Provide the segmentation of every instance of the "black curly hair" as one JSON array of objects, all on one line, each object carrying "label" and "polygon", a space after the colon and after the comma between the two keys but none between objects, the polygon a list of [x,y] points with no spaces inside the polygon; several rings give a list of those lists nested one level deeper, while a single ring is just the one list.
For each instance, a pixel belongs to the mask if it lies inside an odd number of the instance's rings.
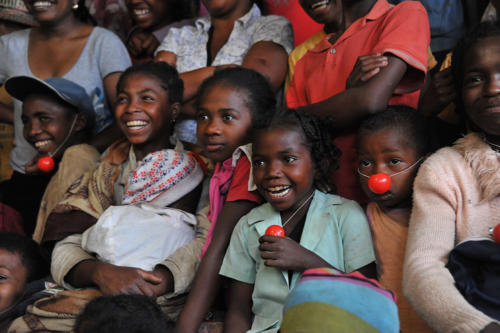
[{"label": "black curly hair", "polygon": [[74,331],[76,333],[113,333],[117,332],[126,333],[158,333],[169,332],[171,328],[160,308],[153,300],[143,295],[123,295],[104,296],[94,299],[88,303],[83,311],[76,320]]},{"label": "black curly hair", "polygon": [[239,67],[224,69],[217,71],[203,82],[199,88],[196,108],[198,108],[206,93],[212,88],[219,85],[233,88],[243,92],[246,105],[252,113],[251,118],[251,132],[253,128],[261,127],[274,115],[276,108],[276,99],[269,82],[266,78],[259,73],[253,70]]},{"label": "black curly hair", "polygon": [[367,133],[389,128],[394,128],[400,130],[406,137],[409,145],[414,148],[419,156],[424,156],[431,151],[431,144],[428,120],[420,113],[416,110],[410,107],[401,105],[388,106],[384,111],[378,112],[364,119],[359,128],[357,134],[356,144],[359,148],[360,139]]},{"label": "black curly hair", "polygon": [[26,268],[27,274],[27,283],[43,278],[49,274],[49,264],[43,257],[39,244],[30,238],[11,232],[0,232],[0,249],[2,249],[13,254],[16,254],[20,257],[22,265]]},{"label": "black curly hair", "polygon": [[169,103],[182,102],[184,85],[183,87],[183,82],[180,78],[176,69],[165,62],[159,62],[149,61],[130,67],[122,73],[117,84],[117,94],[123,89],[123,85],[125,81],[129,76],[137,74],[145,74],[154,77],[160,81],[162,87],[168,94]]},{"label": "black curly hair", "polygon": [[311,114],[294,109],[282,109],[263,126],[256,128],[252,141],[255,141],[256,137],[260,132],[275,128],[281,128],[299,131],[303,137],[303,144],[308,147],[317,173],[314,182],[316,188],[325,189],[330,189],[330,192],[334,193],[336,188],[332,181],[331,174],[339,168],[339,158],[341,154],[340,150],[333,141],[331,130],[324,121]]},{"label": "black curly hair", "polygon": [[458,42],[453,51],[452,58],[452,73],[457,94],[457,98],[456,102],[457,110],[463,117],[468,118],[463,107],[462,97],[462,90],[464,83],[464,67],[465,57],[469,49],[470,49],[480,40],[489,37],[496,36],[500,36],[500,20],[495,21],[488,21],[480,24],[465,34],[463,38]]}]

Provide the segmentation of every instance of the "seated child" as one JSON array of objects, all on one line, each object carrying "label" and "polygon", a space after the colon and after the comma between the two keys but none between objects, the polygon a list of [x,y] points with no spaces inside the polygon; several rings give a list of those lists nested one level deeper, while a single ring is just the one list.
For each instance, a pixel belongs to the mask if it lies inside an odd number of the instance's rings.
[{"label": "seated child", "polygon": [[[42,244],[48,258],[55,242],[62,238],[54,237],[56,226],[49,226],[47,231],[47,217],[73,182],[86,172],[92,169],[99,159],[99,153],[94,147],[84,143],[91,135],[94,127],[95,115],[91,101],[84,88],[77,84],[66,79],[54,77],[43,80],[37,78],[25,76],[16,76],[8,79],[5,84],[6,90],[17,99],[23,101],[23,109],[22,118],[24,125],[23,133],[26,140],[37,150],[38,156],[52,158],[55,164],[54,171],[47,172],[47,176],[50,180],[42,197],[38,199],[39,209],[33,239]],[[29,167],[38,168],[35,161]]]},{"label": "seated child", "polygon": [[307,269],[303,274],[293,290],[289,293],[284,306],[284,316],[280,332],[287,333],[321,332],[330,333],[359,332],[374,332],[395,333],[399,332],[398,308],[395,303],[395,297],[390,291],[386,290],[375,280],[366,278],[358,272],[345,274],[331,268]]},{"label": "seated child", "polygon": [[455,142],[454,146],[441,149],[426,159],[419,171],[414,183],[413,207],[409,227],[403,278],[403,292],[415,309],[434,330],[440,332],[478,332],[493,325],[498,332],[498,321],[471,305],[457,289],[453,277],[445,266],[451,251],[461,242],[467,239],[479,237],[490,237],[488,229],[500,223],[500,73],[500,21],[481,24],[463,38],[453,52],[452,71],[458,97],[457,108],[466,121],[471,132]]},{"label": "seated child", "polygon": [[113,332],[128,333],[163,333],[168,332],[169,325],[159,306],[151,299],[143,295],[116,295],[112,296],[105,296],[96,298],[89,302],[77,319],[74,330],[75,333],[109,333]]},{"label": "seated child", "polygon": [[210,208],[208,215],[211,225],[203,251],[203,257],[185,307],[176,326],[177,332],[197,332],[202,321],[215,299],[221,284],[221,279],[218,273],[234,227],[239,219],[262,201],[251,178],[251,152],[250,137],[254,127],[260,127],[273,116],[276,102],[269,84],[263,76],[253,70],[242,68],[230,68],[219,71],[205,81],[200,88],[197,106],[197,123],[198,141],[207,157],[216,163],[215,170],[210,182],[209,204]]},{"label": "seated child", "polygon": [[[413,309],[406,299],[402,296],[402,273],[412,202],[412,190],[413,182],[419,167],[429,150],[429,136],[426,119],[415,110],[405,106],[392,106],[387,109],[369,117],[360,126],[357,137],[357,145],[359,166],[358,170],[362,188],[371,201],[367,207],[367,214],[370,224],[377,263],[377,275],[381,285],[393,291],[396,295],[402,332],[432,332],[429,328]],[[379,188],[374,175],[387,174],[391,183],[390,188],[386,189]]]},{"label": "seated child", "polygon": [[161,300],[171,321],[175,318],[183,303],[181,294],[185,293],[194,275],[206,235],[207,225],[200,215],[196,227],[196,238],[170,255],[150,271],[137,268],[118,266],[98,260],[95,256],[82,248],[82,232],[95,223],[109,206],[139,202],[155,202],[190,213],[196,213],[201,187],[198,170],[199,162],[195,156],[182,150],[181,146],[174,147],[170,140],[174,122],[178,114],[182,92],[182,82],[174,68],[164,63],[148,62],[129,68],[122,75],[117,86],[117,102],[115,108],[115,117],[118,125],[126,138],[116,142],[104,154],[99,165],[76,181],[52,214],[55,221],[68,226],[63,232],[76,233],[59,242],[53,252],[51,269],[54,280],[68,289],[95,286],[104,294],[135,293],[155,297],[166,295]]},{"label": "seated child", "polygon": [[44,282],[40,280],[48,275],[48,264],[42,257],[38,244],[29,238],[13,233],[0,232],[0,331],[4,332],[15,318],[23,314],[27,306],[34,301],[33,296],[35,293],[45,288]]},{"label": "seated child", "polygon": [[262,16],[255,0],[229,0],[215,1],[201,0],[210,14],[196,20],[195,26],[185,26],[178,29],[172,28],[156,51],[155,61],[164,61],[176,67],[184,83],[184,100],[182,115],[186,118],[193,118],[182,121],[175,127],[180,140],[192,143],[197,143],[196,130],[195,111],[192,105],[199,87],[203,80],[214,74],[217,68],[232,66],[241,66],[256,70],[269,79],[273,90],[277,91],[282,85],[286,75],[288,54],[293,47],[293,33],[291,24],[283,17],[271,15],[267,16]]},{"label": "seated child", "polygon": [[[427,50],[430,40],[428,17],[424,7],[418,1],[406,1],[392,7],[386,0],[341,0],[333,1],[303,0],[299,2],[305,11],[316,21],[324,24],[324,29],[311,37],[292,52],[289,58],[289,88],[286,95],[287,106],[309,112],[324,119],[336,131],[335,142],[342,152],[339,169],[331,175],[341,196],[361,202],[366,202],[366,198],[360,186],[356,175],[357,163],[355,145],[355,134],[361,120],[368,115],[383,110],[389,105],[401,104],[417,108],[420,89],[423,85],[427,68]],[[383,57],[385,66],[378,69],[378,74],[365,81],[357,79],[363,70],[363,57],[375,54]]]},{"label": "seated child", "polygon": [[[258,189],[267,203],[252,210],[239,220],[231,237],[231,241],[220,271],[221,275],[231,278],[230,300],[224,328],[226,332],[241,332],[249,330],[253,332],[277,332],[280,327],[284,302],[288,294],[293,288],[304,270],[316,267],[333,267],[343,272],[359,271],[370,276],[374,276],[374,256],[369,227],[364,213],[357,203],[335,195],[322,193],[316,188],[324,188],[330,172],[338,166],[339,149],[332,142],[329,130],[316,118],[293,110],[289,110],[270,121],[269,125],[256,131],[253,137],[253,176]],[[265,235],[267,228],[272,225],[283,226],[286,237]]]}]

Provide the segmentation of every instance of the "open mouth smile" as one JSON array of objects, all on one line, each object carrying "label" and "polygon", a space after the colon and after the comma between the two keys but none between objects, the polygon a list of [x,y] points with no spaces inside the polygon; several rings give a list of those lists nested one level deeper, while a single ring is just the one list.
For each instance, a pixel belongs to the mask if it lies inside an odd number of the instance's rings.
[{"label": "open mouth smile", "polygon": [[128,129],[133,130],[139,130],[143,128],[148,125],[148,122],[140,120],[136,120],[132,121],[128,121],[125,123]]},{"label": "open mouth smile", "polygon": [[134,8],[133,13],[135,17],[140,18],[147,16],[151,14],[151,11],[149,9],[145,8],[141,9],[135,9]]},{"label": "open mouth smile", "polygon": [[324,0],[316,2],[311,5],[311,9],[314,10],[319,9],[325,7],[329,4],[330,0]]},{"label": "open mouth smile", "polygon": [[53,4],[53,3],[49,1],[36,1],[32,3],[32,7],[36,10],[45,10],[54,5]]},{"label": "open mouth smile", "polygon": [[280,186],[275,186],[266,188],[265,190],[270,198],[274,199],[278,199],[283,197],[287,195],[290,191],[291,190],[291,186],[279,185]]}]

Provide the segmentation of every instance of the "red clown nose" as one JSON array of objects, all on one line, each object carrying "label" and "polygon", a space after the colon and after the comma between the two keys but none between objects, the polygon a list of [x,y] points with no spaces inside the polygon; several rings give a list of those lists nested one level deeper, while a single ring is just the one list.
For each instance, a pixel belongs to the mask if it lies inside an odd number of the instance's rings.
[{"label": "red clown nose", "polygon": [[373,193],[379,194],[383,194],[387,192],[390,188],[392,183],[390,176],[384,173],[380,173],[372,175],[371,175],[368,180],[368,186]]},{"label": "red clown nose", "polygon": [[46,173],[50,172],[54,169],[55,165],[55,163],[52,157],[50,156],[47,156],[39,158],[37,163],[38,167],[42,172],[46,172]]},{"label": "red clown nose", "polygon": [[266,235],[276,236],[281,237],[285,237],[285,232],[282,226],[278,225],[271,225],[266,229],[265,234]]},{"label": "red clown nose", "polygon": [[495,228],[494,228],[492,233],[493,239],[496,243],[500,243],[500,224],[497,224]]}]

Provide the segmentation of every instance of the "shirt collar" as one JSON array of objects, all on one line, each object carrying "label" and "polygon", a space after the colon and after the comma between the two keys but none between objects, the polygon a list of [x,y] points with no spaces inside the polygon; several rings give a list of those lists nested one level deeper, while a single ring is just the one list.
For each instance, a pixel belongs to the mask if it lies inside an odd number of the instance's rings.
[{"label": "shirt collar", "polygon": [[[252,8],[244,15],[237,19],[235,23],[239,23],[245,28],[249,26],[254,23],[257,19],[261,17],[261,12],[257,5],[253,4]],[[211,19],[209,14],[200,18],[195,21],[195,26],[200,29],[206,32],[210,29],[211,25]]]},{"label": "shirt collar", "polygon": [[[343,34],[336,42],[337,43],[342,40],[345,35],[351,35],[353,29],[358,29],[357,26],[363,27],[368,21],[372,21],[377,19],[386,14],[393,6],[385,0],[378,0],[373,6],[368,13],[351,24],[351,25]],[[334,34],[325,34],[325,37],[319,42],[317,46],[310,50],[315,53],[320,53],[329,49],[333,46],[329,41],[330,37]]]}]

